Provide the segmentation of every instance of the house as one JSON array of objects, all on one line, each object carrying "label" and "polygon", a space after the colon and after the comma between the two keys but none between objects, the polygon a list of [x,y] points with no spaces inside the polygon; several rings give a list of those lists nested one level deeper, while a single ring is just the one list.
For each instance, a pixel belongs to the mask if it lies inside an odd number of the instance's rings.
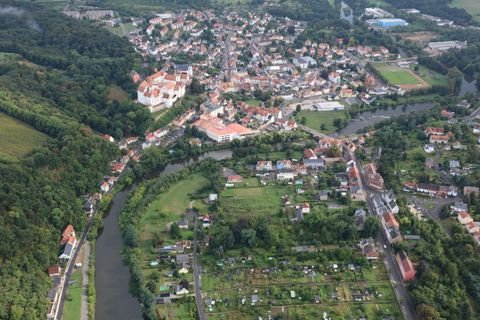
[{"label": "house", "polygon": [[355,211],[353,218],[353,220],[357,230],[360,231],[364,230],[364,228],[366,217],[366,211],[362,208],[361,208]]},{"label": "house", "polygon": [[478,247],[480,244],[480,232],[476,232],[473,236],[474,240]]},{"label": "house", "polygon": [[303,203],[299,205],[296,208],[301,210],[302,214],[309,214],[310,212],[310,204],[308,203]]},{"label": "house", "polygon": [[48,268],[47,272],[50,278],[51,277],[59,276],[61,272],[61,270],[60,266],[56,265],[58,266],[53,266]]},{"label": "house", "polygon": [[450,208],[451,209],[456,212],[468,211],[468,205],[462,201],[455,201],[454,204],[451,205]]},{"label": "house", "polygon": [[254,305],[259,302],[259,298],[258,294],[253,294],[251,297],[251,305]]},{"label": "house", "polygon": [[272,161],[257,161],[256,167],[256,171],[259,172],[272,171],[273,169]]},{"label": "house", "polygon": [[458,221],[463,225],[466,225],[473,222],[473,219],[468,212],[464,211],[461,212],[460,211],[457,217]]},{"label": "house", "polygon": [[324,190],[320,191],[318,195],[318,199],[321,201],[328,201],[328,191]]},{"label": "house", "polygon": [[108,182],[105,181],[101,183],[100,187],[101,191],[104,191],[102,192],[106,193],[110,190],[110,186]]},{"label": "house", "polygon": [[184,266],[188,265],[191,261],[191,259],[190,255],[184,254],[177,254],[175,257],[175,261],[178,267],[179,266]]},{"label": "house", "polygon": [[313,159],[317,159],[317,157],[314,151],[310,148],[309,149],[305,149],[304,152],[304,159],[313,160]]},{"label": "house", "polygon": [[444,144],[448,143],[449,139],[449,136],[443,136],[431,135],[429,141],[432,144]]},{"label": "house", "polygon": [[398,253],[396,259],[404,281],[408,281],[412,280],[415,276],[415,271],[413,265],[404,251],[403,250]]},{"label": "house", "polygon": [[363,254],[367,260],[378,260],[379,256],[379,254],[375,247],[375,245],[373,239],[370,239],[370,241],[365,241],[362,243],[361,241],[360,247],[362,251]]},{"label": "house", "polygon": [[376,165],[373,163],[369,163],[364,166],[364,170],[366,182],[369,187],[376,190],[382,191],[384,188],[384,182],[383,178],[376,170]]},{"label": "house", "polygon": [[109,142],[110,142],[114,143],[115,141],[114,139],[111,135],[105,134],[102,136],[103,139]]},{"label": "house", "polygon": [[474,234],[480,231],[480,229],[478,225],[474,222],[470,222],[466,224],[465,227],[469,234]]},{"label": "house", "polygon": [[61,245],[64,245],[69,242],[71,238],[75,238],[75,232],[73,227],[70,223],[63,231],[62,234],[62,238],[60,242]]},{"label": "house", "polygon": [[279,171],[276,176],[276,179],[281,181],[288,180],[292,180],[295,178],[296,174],[296,172],[292,170],[282,170],[284,171]]},{"label": "house", "polygon": [[243,181],[243,177],[239,175],[231,175],[227,177],[227,183],[239,183]]},{"label": "house", "polygon": [[435,152],[435,146],[432,144],[425,144],[423,148],[426,153],[431,153]]},{"label": "house", "polygon": [[330,72],[328,76],[328,80],[334,84],[340,84],[341,78],[340,74],[337,72]]},{"label": "house", "polygon": [[209,194],[208,201],[209,203],[216,202],[218,199],[218,194],[216,193],[211,193],[213,194]]},{"label": "house", "polygon": [[451,160],[450,159],[449,164],[450,169],[453,169],[460,168],[460,161],[456,160]]},{"label": "house", "polygon": [[199,216],[199,220],[202,222],[202,226],[205,228],[209,228],[212,223],[212,220],[210,216],[209,215],[205,215],[200,217]]},{"label": "house", "polygon": [[292,161],[290,160],[278,160],[276,164],[276,166],[277,170],[292,169]]},{"label": "house", "polygon": [[74,248],[75,248],[77,242],[75,237],[71,237],[67,243],[66,243],[62,253],[59,257],[59,259],[66,260],[70,259],[72,256],[74,252]]},{"label": "house", "polygon": [[316,159],[304,159],[303,162],[304,166],[308,169],[321,169],[325,168],[325,161],[324,159],[320,159],[314,158]]},{"label": "house", "polygon": [[189,285],[188,280],[182,279],[178,285],[176,285],[175,290],[175,294],[178,295],[185,295],[189,294],[189,289],[188,291]]},{"label": "house", "polygon": [[185,218],[181,220],[178,223],[178,227],[181,229],[188,229],[189,227],[189,223],[188,219]]},{"label": "house", "polygon": [[444,128],[438,127],[427,127],[424,132],[426,136],[430,137],[432,135],[441,136],[445,134]]}]

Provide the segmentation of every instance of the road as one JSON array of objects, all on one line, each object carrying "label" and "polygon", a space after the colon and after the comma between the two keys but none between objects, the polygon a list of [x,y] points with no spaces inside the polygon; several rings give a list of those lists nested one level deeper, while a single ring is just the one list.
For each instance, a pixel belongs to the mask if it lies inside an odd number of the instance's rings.
[{"label": "road", "polygon": [[[384,252],[384,263],[388,273],[391,284],[405,320],[415,320],[415,314],[412,302],[405,286],[403,280],[400,270],[396,261],[395,255],[391,246],[387,239],[383,228],[381,228],[381,233],[377,238],[377,240]],[[355,165],[359,168],[360,178],[366,197],[367,206],[370,214],[375,214],[375,207],[373,203],[373,199],[376,194],[381,194],[381,192],[372,189],[367,186],[364,174],[363,169],[353,153],[351,153],[345,146],[344,151],[348,153],[348,157],[355,162]]]},{"label": "road", "polygon": [[193,260],[194,258],[193,267],[194,286],[195,294],[195,300],[197,309],[198,319],[201,320],[208,320],[205,312],[205,308],[202,297],[201,292],[201,281],[200,277],[201,271],[201,267],[198,261],[198,256],[197,252],[198,244],[198,233],[197,235],[198,227],[198,213],[195,214],[194,238],[194,250]]}]

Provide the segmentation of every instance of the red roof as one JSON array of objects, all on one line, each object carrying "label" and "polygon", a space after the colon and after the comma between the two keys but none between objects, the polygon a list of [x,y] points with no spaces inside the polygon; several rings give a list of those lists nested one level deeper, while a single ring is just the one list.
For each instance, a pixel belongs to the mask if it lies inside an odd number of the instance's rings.
[{"label": "red roof", "polygon": [[47,271],[49,276],[53,276],[58,275],[60,274],[60,270],[61,270],[60,266],[51,266],[53,267],[49,267]]},{"label": "red roof", "polygon": [[75,232],[73,226],[69,224],[64,230],[62,233],[61,245],[63,245],[67,243],[74,234]]},{"label": "red roof", "polygon": [[317,158],[315,152],[311,149],[309,148],[304,150],[304,154],[305,158],[310,159],[315,159]]},{"label": "red roof", "polygon": [[388,212],[384,214],[383,217],[387,226],[392,227],[399,227],[399,224],[395,217],[392,213]]}]

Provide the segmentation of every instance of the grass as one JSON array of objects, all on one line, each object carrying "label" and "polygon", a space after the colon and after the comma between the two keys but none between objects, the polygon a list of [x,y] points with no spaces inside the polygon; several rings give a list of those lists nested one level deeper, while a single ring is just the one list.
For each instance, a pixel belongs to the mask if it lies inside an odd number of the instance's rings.
[{"label": "grass", "polygon": [[477,22],[480,22],[480,5],[478,1],[479,0],[454,0],[450,3],[452,7],[462,8],[466,10]]},{"label": "grass", "polygon": [[259,106],[262,102],[262,101],[255,99],[251,99],[249,100],[243,101],[247,104],[251,106]]},{"label": "grass", "polygon": [[[330,132],[334,132],[337,128],[333,124],[335,119],[346,119],[347,117],[345,111],[300,111],[296,116],[296,120],[299,121],[304,117],[306,118],[306,126],[315,130],[319,131]],[[322,125],[325,125],[326,130],[320,130]]]},{"label": "grass", "polygon": [[42,144],[47,140],[47,136],[24,123],[17,120],[5,114],[0,113],[0,141],[2,141],[0,148],[0,157],[19,159],[23,158],[29,154],[34,148]]},{"label": "grass", "polygon": [[189,206],[191,201],[189,195],[209,185],[209,180],[206,178],[198,174],[194,174],[173,185],[168,191],[159,195],[149,206],[142,216],[142,219],[139,225],[142,235],[142,240],[151,239],[153,233],[160,231],[165,230],[168,223],[178,221]]},{"label": "grass", "polygon": [[447,86],[448,84],[448,80],[447,76],[445,76],[427,68],[421,65],[418,65],[420,71],[416,72],[416,73],[430,85],[433,86]]},{"label": "grass", "polygon": [[116,101],[121,102],[125,101],[129,98],[127,93],[121,88],[115,85],[113,85],[109,87],[107,94],[107,99],[110,101]]},{"label": "grass", "polygon": [[75,281],[75,285],[70,285],[67,292],[67,298],[64,307],[63,315],[62,320],[79,320],[80,318],[82,287],[82,273],[81,269],[77,269],[72,275],[70,279],[71,281]]},{"label": "grass", "polygon": [[393,85],[417,85],[422,84],[418,79],[413,76],[411,71],[397,67],[388,65],[383,63],[375,64],[374,67],[382,76],[386,81]]}]

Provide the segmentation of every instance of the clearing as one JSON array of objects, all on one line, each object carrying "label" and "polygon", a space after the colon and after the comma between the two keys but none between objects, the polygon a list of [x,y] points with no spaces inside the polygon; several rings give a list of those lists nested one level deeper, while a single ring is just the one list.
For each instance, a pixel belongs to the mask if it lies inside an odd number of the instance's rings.
[{"label": "clearing", "polygon": [[113,85],[109,87],[107,94],[107,99],[110,101],[115,101],[122,102],[128,99],[128,94],[121,88],[115,85]]},{"label": "clearing", "polygon": [[26,124],[0,112],[0,141],[2,141],[0,149],[0,157],[20,159],[26,156],[36,147],[42,144],[47,140],[48,136],[38,131]]}]

